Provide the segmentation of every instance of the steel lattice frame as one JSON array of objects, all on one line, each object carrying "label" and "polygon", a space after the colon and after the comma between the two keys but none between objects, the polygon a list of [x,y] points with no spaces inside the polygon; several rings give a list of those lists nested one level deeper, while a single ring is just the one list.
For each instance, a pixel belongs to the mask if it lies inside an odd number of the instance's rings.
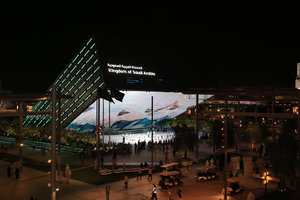
[{"label": "steel lattice frame", "polygon": [[[51,92],[54,83],[61,95],[71,95],[73,98],[62,98],[60,106],[61,110],[60,116],[61,122],[61,127],[66,127],[70,123],[91,104],[97,99],[97,92],[98,88],[104,85],[104,81],[101,68],[100,66],[99,55],[97,51],[95,40],[94,38],[90,38],[76,56],[72,60],[69,64],[57,78],[47,91]],[[46,125],[51,121],[51,117],[47,115],[35,115],[31,116],[27,116],[23,123],[24,126],[31,124],[42,127]],[[50,111],[51,107],[51,100],[47,100],[45,101],[39,101],[34,108],[33,111]],[[57,102],[57,109],[59,104]],[[56,122],[59,118],[57,117]],[[57,111],[58,114],[58,108]]]}]

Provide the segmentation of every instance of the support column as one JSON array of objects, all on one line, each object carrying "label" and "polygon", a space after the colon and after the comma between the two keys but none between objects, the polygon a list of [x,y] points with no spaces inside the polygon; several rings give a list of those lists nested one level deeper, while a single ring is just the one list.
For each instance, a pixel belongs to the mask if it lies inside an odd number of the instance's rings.
[{"label": "support column", "polygon": [[109,133],[108,140],[108,144],[110,147],[111,140],[110,135],[111,137],[111,134],[110,125],[111,127],[110,122],[110,106],[111,102],[109,100],[108,108],[109,106],[109,117],[108,121],[109,119],[108,124],[108,135]]},{"label": "support column", "polygon": [[255,105],[255,124],[259,123],[258,122],[257,115],[258,107],[257,103],[258,104],[257,100],[256,98]]},{"label": "support column", "polygon": [[154,149],[153,134],[154,129],[153,114],[154,110],[153,109],[153,96],[151,96],[151,143],[152,141],[151,150],[151,168],[153,168],[153,153]]},{"label": "support column", "polygon": [[196,137],[197,135],[196,142],[196,149],[195,154],[196,152],[196,159],[198,163],[199,155],[199,104],[198,106],[199,100],[199,95],[197,92],[196,97]]},{"label": "support column", "polygon": [[61,161],[61,97],[60,88],[58,88],[58,99],[57,97],[58,103],[58,115],[57,133],[57,168],[59,181],[61,181],[62,176]]},{"label": "support column", "polygon": [[[238,129],[237,134],[238,132],[237,142],[235,146],[236,148],[236,152],[238,153],[239,146],[238,146],[240,139],[240,138],[242,134],[242,128],[241,126],[242,122],[242,118],[239,114],[237,117],[236,115],[235,121],[237,118],[238,123],[236,124],[238,124],[238,128],[236,129]],[[239,99],[238,98],[237,108],[237,112],[240,112],[240,97],[238,97]]]},{"label": "support column", "polygon": [[104,134],[105,130],[104,121],[104,99],[102,99],[102,128],[103,126],[102,133],[102,153],[104,151],[105,147]]},{"label": "support column", "polygon": [[55,181],[56,175],[56,89],[54,84],[52,91],[52,133],[51,140],[52,138],[51,149],[51,192],[52,200],[56,200],[56,179]]},{"label": "support column", "polygon": [[224,135],[225,133],[224,138],[224,200],[227,200],[227,170],[228,166],[227,159],[228,140],[228,103],[227,96],[225,96],[225,125],[224,130],[225,128]]},{"label": "support column", "polygon": [[[274,104],[275,98],[276,97],[272,96],[272,139],[274,140],[275,139],[274,124]],[[299,107],[299,100],[298,102],[298,109]]]},{"label": "support column", "polygon": [[19,149],[19,159],[20,167],[22,167],[23,163],[23,157],[22,159],[23,155],[22,156],[23,148],[23,131],[24,133],[23,126],[24,114],[23,107],[23,103],[21,102],[18,103],[19,119],[19,145],[18,143]]},{"label": "support column", "polygon": [[300,137],[300,96],[298,96],[298,111],[297,126],[297,137]]},{"label": "support column", "polygon": [[99,167],[100,158],[99,154],[100,144],[99,129],[100,123],[99,124],[100,120],[100,100],[101,99],[97,98],[96,103],[96,135],[95,133],[96,139],[96,168],[98,171]]}]

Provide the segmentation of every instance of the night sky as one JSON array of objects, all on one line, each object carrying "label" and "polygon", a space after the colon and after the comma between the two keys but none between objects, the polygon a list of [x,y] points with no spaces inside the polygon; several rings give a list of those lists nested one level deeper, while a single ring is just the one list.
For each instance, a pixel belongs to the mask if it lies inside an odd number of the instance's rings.
[{"label": "night sky", "polygon": [[134,7],[128,4],[107,6],[86,3],[82,5],[62,5],[58,3],[40,4],[31,4],[1,5],[1,32],[0,36],[1,48],[1,79],[3,88],[20,92],[43,92],[66,66],[90,36],[95,35],[101,58],[123,64],[144,66],[179,85],[204,88],[213,87],[231,87],[275,85],[289,87],[294,87],[296,72],[296,65],[300,60],[300,37],[299,26],[300,18],[297,14],[297,10],[292,10],[296,6],[279,3],[254,3],[250,1],[231,5],[214,2],[210,5],[177,5],[171,6],[149,5]]}]

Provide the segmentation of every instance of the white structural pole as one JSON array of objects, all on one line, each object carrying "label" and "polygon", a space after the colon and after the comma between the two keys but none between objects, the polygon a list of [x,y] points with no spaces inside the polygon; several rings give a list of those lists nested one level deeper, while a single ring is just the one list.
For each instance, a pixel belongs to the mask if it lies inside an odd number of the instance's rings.
[{"label": "white structural pole", "polygon": [[102,143],[103,141],[102,145],[103,143],[102,150],[102,154],[103,154],[105,147],[104,134],[105,130],[104,132],[105,129],[104,124],[104,97],[102,100],[102,128],[103,126],[102,132],[103,130],[102,135]]},{"label": "white structural pole", "polygon": [[225,98],[225,130],[224,147],[224,200],[227,200],[227,177],[228,165],[227,161],[228,151],[228,100],[226,95]]},{"label": "white structural pole", "polygon": [[153,108],[153,96],[151,96],[151,144],[152,142],[151,147],[151,167],[153,170],[153,155],[154,147],[153,134],[154,128],[153,115],[153,111],[154,113]]},{"label": "white structural pole", "polygon": [[96,103],[96,168],[97,170],[99,169],[100,155],[99,157],[100,141],[99,131],[100,121],[100,98],[97,98]]},{"label": "white structural pole", "polygon": [[109,117],[108,121],[109,119],[108,126],[109,126],[108,129],[109,135],[108,142],[109,146],[111,142],[110,133],[111,135],[110,125],[111,127],[110,122],[110,106],[111,102],[109,100],[108,104],[109,108]]},{"label": "white structural pole", "polygon": [[52,94],[52,133],[51,140],[52,138],[51,151],[51,192],[52,200],[56,200],[56,185],[55,181],[56,173],[56,121],[56,92],[55,85],[53,85]]}]

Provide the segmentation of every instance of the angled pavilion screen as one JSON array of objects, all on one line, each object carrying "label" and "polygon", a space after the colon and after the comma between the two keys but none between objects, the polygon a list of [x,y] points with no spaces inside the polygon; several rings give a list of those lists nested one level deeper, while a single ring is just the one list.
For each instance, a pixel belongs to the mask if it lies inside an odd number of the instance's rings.
[{"label": "angled pavilion screen", "polygon": [[[97,97],[97,88],[102,86],[104,82],[101,71],[99,58],[96,46],[95,40],[92,38],[90,38],[83,47],[67,66],[61,74],[57,78],[51,86],[49,87],[48,92],[51,92],[53,84],[55,85],[62,95],[72,95],[72,98],[68,99],[61,99],[61,111],[60,116],[61,122],[61,126],[65,127],[72,121],[92,103],[94,102]],[[38,116],[27,116],[23,123],[23,125],[33,124],[37,126],[43,126],[47,125],[51,121],[51,117],[44,115],[40,115]],[[52,102],[48,100],[38,102],[32,111],[50,111]],[[57,107],[59,105],[57,102]]]},{"label": "angled pavilion screen", "polygon": [[[162,83],[160,78],[156,76],[154,72],[148,71],[143,66],[121,65],[114,65],[103,62],[103,58],[100,60],[96,45],[96,39],[90,38],[76,55],[56,79],[47,91],[51,92],[53,84],[62,95],[71,95],[73,98],[63,99],[55,106],[62,108],[56,110],[57,116],[56,121],[60,120],[62,128],[68,127],[68,128],[82,132],[91,131],[95,131],[96,115],[95,102],[98,95],[98,88],[103,88],[109,86],[104,83],[104,75],[110,82],[116,82],[120,76],[113,73],[104,73],[108,70],[115,72],[114,70],[125,72],[123,68],[126,68],[126,83],[122,82],[121,86],[133,90],[138,90],[140,91],[127,91],[122,102],[115,101],[115,104],[111,103],[110,124],[113,131],[125,130],[148,129],[151,125],[151,96],[154,96],[154,121],[156,126],[161,124],[171,119],[184,112],[189,107],[195,105],[195,96],[187,95],[177,92],[144,92],[140,90],[152,91],[167,91]],[[47,115],[39,115],[35,116],[27,116],[23,123],[24,127],[30,124],[40,127],[43,127],[51,122],[51,117]],[[51,100],[39,101],[33,109],[33,111],[51,111]],[[108,102],[105,102],[105,107],[104,124],[107,129],[109,120],[108,113]],[[201,100],[210,97],[202,95]],[[102,124],[102,102],[101,104],[101,122]],[[151,80],[145,87],[143,83]]]},{"label": "angled pavilion screen", "polygon": [[[181,93],[169,92],[155,92],[133,91],[128,91],[126,92],[122,91],[125,95],[122,102],[116,101],[110,104],[110,120],[111,130],[114,131],[138,129],[147,129],[151,127],[151,96],[153,96],[154,102],[153,106],[154,114],[154,122],[156,126],[164,123],[179,115],[187,110],[187,108],[196,104],[195,95],[185,95]],[[96,113],[96,103],[94,102],[68,126],[68,128],[82,132],[91,131],[95,131]],[[104,101],[104,124],[106,130],[109,123],[109,115],[108,102]],[[101,112],[101,124],[103,119],[102,108],[103,103],[101,99],[100,114]],[[200,95],[199,100],[208,98],[208,95]]]}]

